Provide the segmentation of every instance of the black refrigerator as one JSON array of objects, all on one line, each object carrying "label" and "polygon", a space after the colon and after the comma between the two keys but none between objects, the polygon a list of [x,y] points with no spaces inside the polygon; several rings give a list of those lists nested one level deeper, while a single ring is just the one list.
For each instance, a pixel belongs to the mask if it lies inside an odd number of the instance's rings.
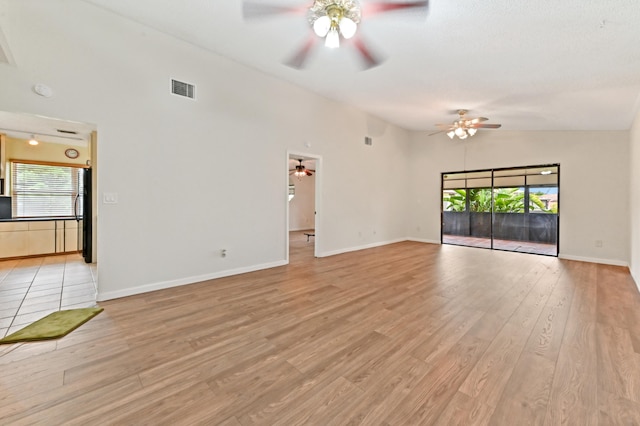
[{"label": "black refrigerator", "polygon": [[86,263],[92,263],[92,196],[91,192],[92,184],[92,172],[91,168],[79,169],[78,186],[78,193],[75,202],[75,214],[78,225],[78,251],[81,252]]}]

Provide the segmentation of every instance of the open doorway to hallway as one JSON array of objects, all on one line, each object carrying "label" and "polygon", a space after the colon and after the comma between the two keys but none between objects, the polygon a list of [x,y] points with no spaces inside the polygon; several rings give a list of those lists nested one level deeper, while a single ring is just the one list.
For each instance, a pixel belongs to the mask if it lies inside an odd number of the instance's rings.
[{"label": "open doorway to hallway", "polygon": [[293,256],[296,260],[315,257],[317,250],[317,239],[319,238],[317,226],[317,218],[318,206],[317,206],[320,158],[308,154],[288,153],[288,172],[287,224],[288,230],[287,236],[288,260]]}]

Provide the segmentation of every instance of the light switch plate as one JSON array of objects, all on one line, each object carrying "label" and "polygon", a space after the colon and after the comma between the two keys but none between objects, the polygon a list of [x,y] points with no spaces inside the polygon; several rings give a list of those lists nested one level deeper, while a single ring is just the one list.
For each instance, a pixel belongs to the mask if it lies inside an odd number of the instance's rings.
[{"label": "light switch plate", "polygon": [[105,193],[107,192],[103,193],[103,203],[106,204],[117,204],[118,202],[118,194],[116,193]]}]

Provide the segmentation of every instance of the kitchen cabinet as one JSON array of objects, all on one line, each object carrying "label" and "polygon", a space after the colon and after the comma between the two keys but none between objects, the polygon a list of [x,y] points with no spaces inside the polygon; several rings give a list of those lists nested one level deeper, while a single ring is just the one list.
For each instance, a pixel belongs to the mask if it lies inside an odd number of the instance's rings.
[{"label": "kitchen cabinet", "polygon": [[5,222],[0,224],[0,258],[11,257],[24,256],[28,255],[28,241],[27,239],[28,223],[24,222]]},{"label": "kitchen cabinet", "polygon": [[28,222],[28,230],[26,231],[27,237],[27,255],[38,255],[42,254],[55,253],[55,222],[47,221],[45,222]]},{"label": "kitchen cabinet", "polygon": [[53,254],[77,251],[78,229],[76,220],[20,220],[0,222],[0,259],[7,258]]},{"label": "kitchen cabinet", "polygon": [[58,251],[69,252],[79,251],[78,244],[78,222],[74,220],[72,221],[61,221],[63,222],[59,228],[59,229],[63,229],[63,242],[62,240],[63,249]]}]

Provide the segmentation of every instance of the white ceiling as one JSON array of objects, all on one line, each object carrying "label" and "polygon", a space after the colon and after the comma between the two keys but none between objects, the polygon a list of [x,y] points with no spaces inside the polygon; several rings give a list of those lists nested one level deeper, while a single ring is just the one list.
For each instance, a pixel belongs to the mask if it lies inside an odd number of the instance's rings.
[{"label": "white ceiling", "polygon": [[[388,59],[381,66],[365,71],[360,70],[358,55],[351,45],[332,51],[318,44],[304,71],[294,70],[282,64],[306,39],[311,31],[304,17],[289,15],[245,23],[241,17],[242,1],[191,0],[187,2],[147,0],[84,0],[103,8],[327,97],[356,107],[407,129],[416,130],[436,130],[434,123],[449,123],[455,119],[454,109],[467,108],[471,117],[482,115],[510,130],[628,130],[637,109],[640,81],[640,0],[431,0],[428,14],[393,12],[363,18],[358,35]],[[272,3],[290,5],[311,4],[311,0],[268,0]]]},{"label": "white ceiling", "polygon": [[0,133],[4,134],[10,137],[28,140],[33,136],[39,141],[63,144],[70,146],[75,146],[86,147],[90,143],[91,134],[95,129],[94,125],[85,123],[62,120],[42,116],[18,113],[0,111]]}]

